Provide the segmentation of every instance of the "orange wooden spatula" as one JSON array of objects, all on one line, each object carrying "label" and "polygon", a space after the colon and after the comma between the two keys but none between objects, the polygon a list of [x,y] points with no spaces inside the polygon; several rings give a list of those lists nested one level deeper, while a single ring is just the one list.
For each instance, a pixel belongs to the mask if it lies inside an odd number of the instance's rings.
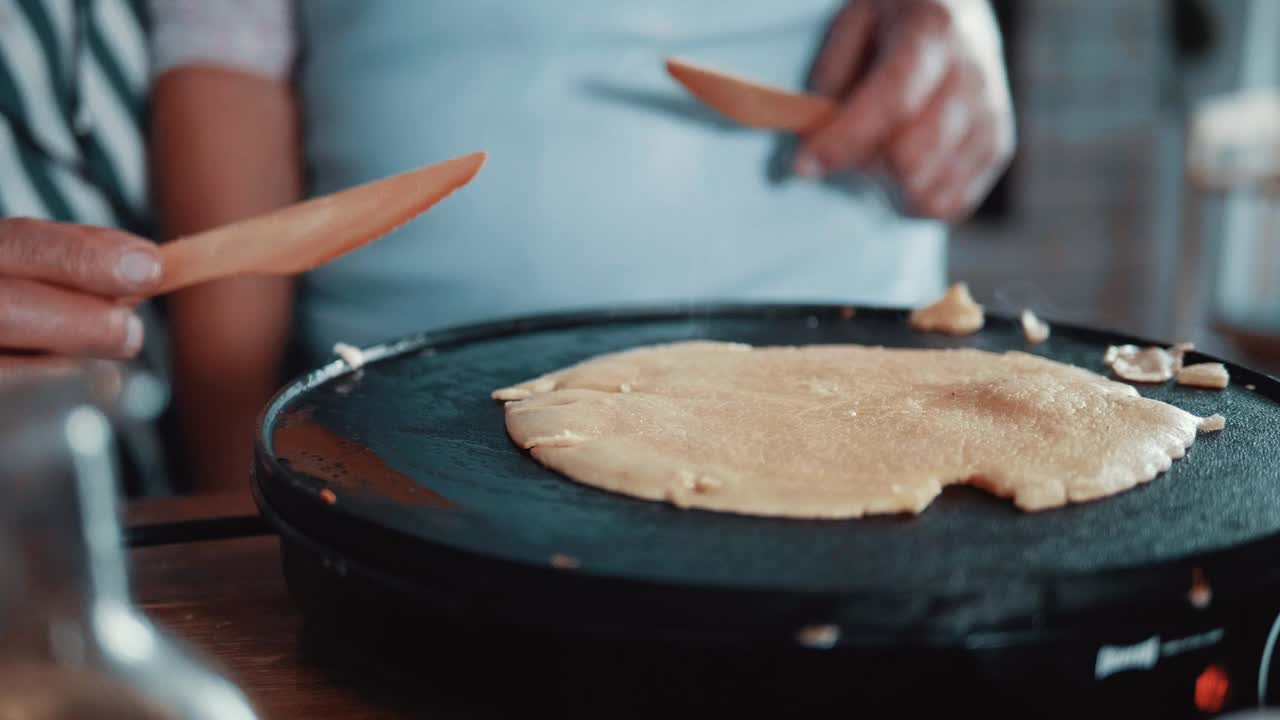
[{"label": "orange wooden spatula", "polygon": [[468,182],[478,173],[487,155],[477,152],[276,210],[269,213],[174,240],[160,248],[164,270],[162,285],[154,294],[162,294],[218,278],[247,274],[289,275],[304,272],[381,237],[425,211]]},{"label": "orange wooden spatula", "polygon": [[755,128],[805,133],[823,124],[836,111],[836,105],[829,97],[793,92],[762,84],[734,75],[700,66],[675,58],[667,58],[666,63],[667,72],[700,100],[738,123]]}]

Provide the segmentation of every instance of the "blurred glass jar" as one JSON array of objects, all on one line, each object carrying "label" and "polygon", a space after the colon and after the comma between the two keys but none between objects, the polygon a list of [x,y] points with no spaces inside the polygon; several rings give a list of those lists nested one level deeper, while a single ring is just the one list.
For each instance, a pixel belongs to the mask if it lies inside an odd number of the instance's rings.
[{"label": "blurred glass jar", "polygon": [[1280,353],[1280,89],[1267,89],[1218,97],[1205,101],[1194,111],[1188,130],[1183,236],[1176,300],[1179,338],[1207,320],[1256,352]]},{"label": "blurred glass jar", "polygon": [[113,446],[113,425],[139,421],[139,415],[155,411],[155,380],[114,365],[96,364],[64,376],[0,385],[0,720],[49,720],[69,718],[251,719],[256,717],[240,691],[154,627],[131,603],[117,498],[118,487]]}]

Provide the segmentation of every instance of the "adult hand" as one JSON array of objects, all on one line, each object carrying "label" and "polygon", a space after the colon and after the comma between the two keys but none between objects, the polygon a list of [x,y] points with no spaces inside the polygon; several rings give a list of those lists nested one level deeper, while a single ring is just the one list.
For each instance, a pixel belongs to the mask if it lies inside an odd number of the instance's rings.
[{"label": "adult hand", "polygon": [[37,355],[125,358],[133,357],[143,345],[143,323],[130,308],[117,303],[122,298],[142,296],[157,286],[161,276],[161,261],[153,243],[121,231],[23,218],[0,219],[0,368],[27,368],[44,364],[60,365],[62,361],[31,357]]},{"label": "adult hand", "polygon": [[999,32],[985,0],[851,0],[836,17],[813,69],[811,84],[817,92],[839,99],[840,107],[830,122],[804,137],[793,168],[798,175],[815,177],[850,168],[868,169],[881,162],[903,189],[913,211],[925,216],[954,221],[969,215],[1010,161],[1014,150],[1014,121],[1001,54]]}]

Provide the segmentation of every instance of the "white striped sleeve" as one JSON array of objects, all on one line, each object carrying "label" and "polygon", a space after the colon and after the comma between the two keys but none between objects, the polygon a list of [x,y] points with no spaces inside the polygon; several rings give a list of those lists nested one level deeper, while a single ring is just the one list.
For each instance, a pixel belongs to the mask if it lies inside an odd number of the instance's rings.
[{"label": "white striped sleeve", "polygon": [[49,164],[48,169],[49,178],[70,208],[73,214],[70,219],[77,223],[113,227],[119,226],[120,220],[106,200],[100,189],[88,183],[81,177],[59,164]]},{"label": "white striped sleeve", "polygon": [[46,0],[43,6],[48,14],[56,37],[63,40],[57,50],[59,57],[64,68],[74,68],[76,61],[75,42],[77,27],[74,4],[77,0]]},{"label": "white striped sleeve", "polygon": [[27,124],[42,146],[50,155],[64,162],[74,162],[79,154],[70,128],[57,105],[54,81],[48,59],[25,13],[20,11],[11,0],[0,0],[0,59],[9,69],[26,112]]},{"label": "white striped sleeve", "polygon": [[211,64],[282,80],[290,74],[295,57],[297,44],[294,20],[294,0],[150,0],[151,20],[151,61],[153,77],[172,69],[191,64]]},{"label": "white striped sleeve", "polygon": [[30,217],[44,219],[50,218],[49,211],[24,170],[20,159],[18,146],[7,119],[0,115],[0,169],[0,209],[6,217]]},{"label": "white striped sleeve", "polygon": [[86,106],[92,108],[94,133],[101,141],[102,146],[121,184],[120,190],[126,203],[132,208],[139,209],[145,207],[147,196],[145,165],[145,150],[141,136],[134,124],[133,116],[121,97],[112,91],[110,84],[98,60],[90,54],[86,59],[82,80]]},{"label": "white striped sleeve", "polygon": [[132,12],[126,5],[126,0],[98,0],[93,6],[94,19],[103,30],[103,38],[120,67],[131,90],[136,93],[141,93],[145,87],[148,77],[147,43],[142,34],[142,29],[132,16]]}]

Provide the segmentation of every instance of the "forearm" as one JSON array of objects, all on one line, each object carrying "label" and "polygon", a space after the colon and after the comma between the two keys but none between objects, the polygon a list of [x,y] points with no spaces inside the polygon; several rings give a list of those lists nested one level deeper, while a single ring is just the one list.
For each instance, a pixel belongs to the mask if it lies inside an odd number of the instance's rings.
[{"label": "forearm", "polygon": [[[290,86],[282,81],[212,67],[186,66],[166,73],[158,79],[152,93],[151,144],[153,186],[164,236],[175,237],[250,216],[300,199],[301,191],[296,105]],[[197,490],[221,489],[243,483],[249,466],[253,423],[258,411],[276,385],[290,329],[292,286],[286,278],[252,277],[211,283],[176,293],[170,301],[176,394],[190,457],[193,484]]]}]

